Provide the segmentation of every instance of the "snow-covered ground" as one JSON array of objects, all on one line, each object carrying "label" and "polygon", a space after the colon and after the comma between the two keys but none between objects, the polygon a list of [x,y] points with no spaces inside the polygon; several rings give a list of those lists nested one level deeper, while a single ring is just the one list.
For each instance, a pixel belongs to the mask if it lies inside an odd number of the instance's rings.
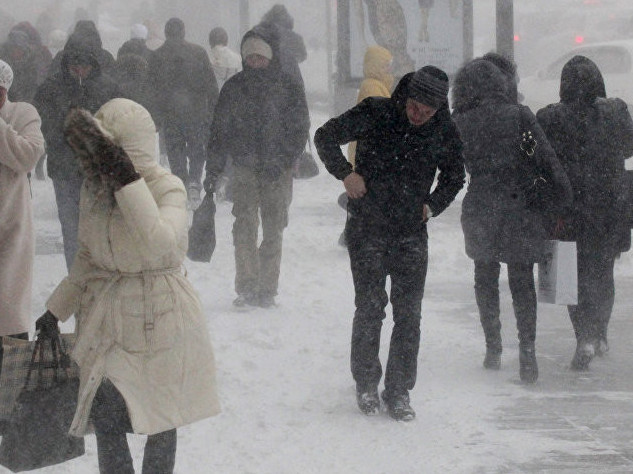
[{"label": "snow-covered ground", "polygon": [[[387,416],[365,417],[356,408],[354,387],[349,368],[349,350],[353,305],[353,289],[347,252],[336,243],[346,217],[335,201],[343,186],[321,167],[321,174],[312,180],[296,181],[289,228],[285,232],[278,307],[240,312],[232,307],[234,268],[230,204],[219,203],[217,217],[217,246],[211,264],[185,262],[188,275],[201,296],[217,358],[218,384],[223,410],[220,415],[179,430],[176,472],[180,474],[201,473],[279,474],[310,473],[467,473],[512,472],[503,468],[536,459],[553,449],[569,450],[569,442],[540,438],[535,432],[500,429],[497,417],[499,411],[528,395],[538,396],[534,388],[519,385],[515,328],[506,281],[501,281],[505,348],[502,371],[492,373],[481,368],[484,346],[472,289],[473,263],[465,256],[459,218],[461,195],[450,209],[430,222],[430,263],[423,307],[422,339],[417,384],[410,396],[418,417],[411,423],[396,423]],[[39,251],[55,251],[60,241],[51,181],[32,181]],[[46,298],[65,273],[62,253],[37,254],[34,293],[34,318],[43,311]],[[98,472],[94,436],[87,436],[87,455],[65,464],[45,469],[42,473],[79,473]],[[129,436],[138,472],[145,438]],[[384,326],[381,356],[384,363],[392,324],[389,313]],[[560,343],[565,359],[573,347],[573,333]],[[564,309],[550,306],[547,310],[562,321],[566,318]],[[627,259],[618,262],[618,273],[625,273],[631,262]],[[313,116],[313,130],[325,120],[325,116]],[[63,331],[72,331],[73,323],[65,323]],[[540,384],[547,384],[547,374],[542,374]]]}]

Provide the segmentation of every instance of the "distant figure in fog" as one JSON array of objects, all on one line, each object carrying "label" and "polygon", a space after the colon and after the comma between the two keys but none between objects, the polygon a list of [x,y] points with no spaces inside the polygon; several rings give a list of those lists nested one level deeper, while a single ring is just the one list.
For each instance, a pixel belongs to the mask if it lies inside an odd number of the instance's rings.
[{"label": "distant figure in fog", "polygon": [[152,54],[149,61],[149,81],[154,92],[155,116],[166,142],[167,154],[171,171],[182,180],[187,189],[190,208],[196,208],[201,201],[202,178],[205,156],[205,146],[208,139],[209,127],[213,117],[213,112],[218,96],[218,86],[208,54],[203,47],[189,42],[185,40],[185,24],[178,18],[172,18],[165,23],[165,43]]},{"label": "distant figure in fog", "polygon": [[[501,263],[506,263],[519,341],[519,378],[526,383],[535,383],[538,378],[538,367],[535,348],[537,316],[537,306],[533,266],[542,259],[545,241],[549,236],[543,224],[543,215],[528,207],[524,190],[532,177],[531,170],[538,166],[546,172],[546,178],[556,184],[557,199],[552,205],[564,206],[571,204],[571,188],[559,161],[529,108],[518,105],[508,77],[490,61],[480,58],[467,63],[458,70],[453,87],[453,116],[464,144],[464,160],[470,179],[466,195],[463,200],[461,220],[465,241],[466,253],[474,262],[475,297],[485,338],[486,352],[483,364],[486,369],[499,370],[502,350],[499,286]],[[519,146],[524,126],[532,132],[537,142],[532,162],[528,162]]]},{"label": "distant figure in fog", "polygon": [[240,55],[233,51],[228,46],[228,35],[225,29],[217,27],[210,31],[209,36],[209,45],[211,49],[210,60],[220,89],[227,80],[242,69],[242,60]]},{"label": "distant figure in fog", "polygon": [[615,298],[614,271],[615,256],[629,249],[631,244],[631,230],[624,218],[626,211],[619,202],[626,159],[633,155],[633,123],[625,102],[616,98],[607,99],[603,77],[596,64],[584,56],[575,56],[562,67],[560,88],[560,102],[538,110],[537,117],[565,170],[573,187],[574,201],[568,212],[560,216],[558,239],[576,241],[578,272],[578,304],[567,307],[577,340],[577,346],[571,364],[573,370],[586,370],[595,354],[602,355],[609,350],[607,332]]},{"label": "distant figure in fog", "polygon": [[307,59],[307,52],[304,41],[301,35],[293,31],[294,25],[294,20],[283,4],[275,4],[262,18],[261,23],[272,25],[277,29],[279,40],[280,58],[282,70],[292,76],[295,80],[300,81],[303,85],[303,78],[298,64]]},{"label": "distant figure in fog", "polygon": [[124,43],[119,49],[117,53],[117,59],[126,54],[134,54],[143,58],[148,61],[152,51],[147,47],[146,42],[148,31],[147,27],[141,24],[135,24],[131,26],[130,39]]},{"label": "distant figure in fog", "polygon": [[[31,321],[31,294],[33,274],[34,244],[34,235],[30,189],[27,175],[33,168],[44,151],[44,139],[40,130],[41,124],[40,118],[36,110],[32,105],[22,102],[12,103],[8,98],[8,92],[12,86],[13,73],[8,63],[0,60],[0,223],[0,305],[0,336],[20,337],[26,340]],[[0,367],[2,351],[0,346]]]}]

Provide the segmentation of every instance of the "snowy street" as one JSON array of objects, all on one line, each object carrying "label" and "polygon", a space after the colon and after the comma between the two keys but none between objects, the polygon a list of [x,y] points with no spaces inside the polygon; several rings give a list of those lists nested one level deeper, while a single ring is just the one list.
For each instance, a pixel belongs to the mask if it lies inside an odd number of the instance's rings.
[{"label": "snowy street", "polygon": [[[610,353],[593,361],[589,373],[574,373],[568,368],[576,343],[565,306],[539,305],[536,348],[541,377],[533,387],[519,384],[516,329],[505,269],[502,273],[501,289],[504,350],[501,371],[485,371],[482,366],[485,347],[474,298],[472,261],[466,257],[459,219],[462,193],[449,209],[429,224],[429,269],[423,306],[422,341],[420,349],[417,384],[410,397],[418,418],[409,423],[396,423],[385,414],[368,418],[358,411],[349,364],[350,338],[353,313],[353,289],[347,251],[336,244],[346,217],[335,201],[344,187],[324,170],[322,164],[319,177],[295,183],[289,226],[284,235],[284,251],[277,308],[238,311],[232,307],[234,270],[231,205],[219,202],[216,220],[217,246],[210,264],[186,262],[188,276],[200,294],[215,350],[222,414],[179,430],[176,473],[275,474],[310,473],[351,474],[567,472],[572,473],[620,473],[633,471],[633,326],[632,315],[633,263],[629,254],[616,261],[616,302],[609,333]],[[33,201],[37,238],[33,322],[44,310],[44,301],[65,274],[59,226],[55,212],[51,179],[33,182]],[[86,456],[45,470],[41,473],[85,473],[98,471],[94,436],[87,436]],[[129,437],[138,473],[140,469],[144,437]],[[392,323],[389,308],[383,331],[381,359],[384,365]],[[326,117],[312,117],[312,132]],[[74,323],[67,323],[61,330],[71,332]]]}]

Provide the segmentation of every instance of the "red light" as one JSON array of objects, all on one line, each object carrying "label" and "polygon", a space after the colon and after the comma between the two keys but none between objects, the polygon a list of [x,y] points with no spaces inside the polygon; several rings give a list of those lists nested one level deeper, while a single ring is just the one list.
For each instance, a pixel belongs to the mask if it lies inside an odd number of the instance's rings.
[{"label": "red light", "polygon": [[579,35],[575,37],[575,42],[576,44],[580,44],[584,43],[584,37]]},{"label": "red light", "polygon": [[517,34],[515,34],[514,37],[514,41],[516,42],[520,41],[520,36]]}]

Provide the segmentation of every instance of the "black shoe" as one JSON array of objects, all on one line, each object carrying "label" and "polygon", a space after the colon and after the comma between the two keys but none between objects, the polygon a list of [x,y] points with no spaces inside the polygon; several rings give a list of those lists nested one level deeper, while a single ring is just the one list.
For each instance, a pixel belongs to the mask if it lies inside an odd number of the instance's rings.
[{"label": "black shoe", "polygon": [[578,344],[573,358],[570,367],[572,370],[581,371],[585,371],[589,369],[589,365],[595,354],[594,346],[590,343],[583,342]]},{"label": "black shoe", "polygon": [[484,368],[490,370],[500,370],[501,354],[501,350],[494,348],[487,348],[485,357],[483,363]]},{"label": "black shoe", "polygon": [[260,295],[259,299],[258,304],[261,308],[270,308],[276,306],[274,296],[270,295]]},{"label": "black shoe", "polygon": [[414,410],[410,405],[409,396],[407,391],[391,393],[386,390],[382,392],[382,398],[386,405],[390,417],[397,421],[405,421],[403,422],[411,421],[415,418],[416,414]]},{"label": "black shoe", "polygon": [[259,299],[256,295],[249,293],[241,294],[233,301],[233,305],[239,308],[245,308],[249,306],[255,307],[259,305]]},{"label": "black shoe", "polygon": [[519,355],[520,369],[520,380],[526,383],[535,383],[538,378],[538,368],[534,345],[527,347],[520,347]]},{"label": "black shoe", "polygon": [[380,401],[378,393],[377,388],[368,389],[357,387],[356,396],[357,403],[359,408],[362,413],[368,416],[374,416],[379,414],[380,408]]}]

